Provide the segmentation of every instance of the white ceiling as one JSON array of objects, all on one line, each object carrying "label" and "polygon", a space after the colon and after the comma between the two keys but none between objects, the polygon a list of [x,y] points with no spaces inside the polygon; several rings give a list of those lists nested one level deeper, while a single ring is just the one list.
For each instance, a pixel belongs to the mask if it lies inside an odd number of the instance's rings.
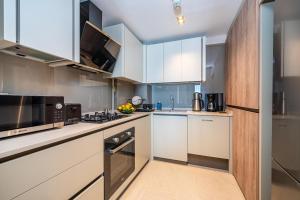
[{"label": "white ceiling", "polygon": [[213,36],[227,34],[229,28],[233,20],[237,13],[241,3],[244,0],[182,0],[182,6],[183,14],[186,19],[186,23],[181,26],[177,24],[176,18],[173,12],[172,0],[92,0],[103,12],[103,26],[116,25],[114,24],[122,23],[126,24],[132,32],[144,42],[150,43],[153,42],[164,41],[202,35]]}]

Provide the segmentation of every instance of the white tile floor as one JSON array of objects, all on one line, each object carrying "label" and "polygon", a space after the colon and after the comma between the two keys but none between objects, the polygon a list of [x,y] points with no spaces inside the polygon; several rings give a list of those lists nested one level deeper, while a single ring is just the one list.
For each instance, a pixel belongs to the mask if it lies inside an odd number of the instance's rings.
[{"label": "white tile floor", "polygon": [[151,161],[144,169],[127,190],[121,198],[121,200],[245,200],[233,176],[225,172],[209,169],[191,166],[181,165],[158,161]]}]

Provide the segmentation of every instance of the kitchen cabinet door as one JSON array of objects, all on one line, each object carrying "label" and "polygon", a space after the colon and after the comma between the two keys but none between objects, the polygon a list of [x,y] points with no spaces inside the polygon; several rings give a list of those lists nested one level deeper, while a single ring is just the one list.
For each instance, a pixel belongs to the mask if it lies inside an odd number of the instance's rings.
[{"label": "kitchen cabinet door", "polygon": [[160,44],[147,45],[147,53],[146,51],[147,58],[147,62],[146,66],[147,70],[147,76],[146,74],[147,79],[147,83],[160,83],[164,82],[164,47],[162,43]]},{"label": "kitchen cabinet door", "polygon": [[154,157],[162,158],[180,161],[187,162],[187,116],[183,116],[161,115],[153,115],[153,129],[154,127],[153,134],[154,134],[153,139],[154,141],[153,148]]},{"label": "kitchen cabinet door", "polygon": [[142,82],[143,80],[143,46],[141,42],[125,27],[125,45],[124,43],[125,49],[125,65],[124,63],[125,71],[125,77],[138,82]]},{"label": "kitchen cabinet door", "polygon": [[70,168],[54,177],[51,178],[31,189],[21,194],[13,199],[18,200],[56,200],[69,199],[73,196],[79,192],[99,176],[100,176],[99,169],[101,161],[100,162],[100,158],[97,154],[93,156]]},{"label": "kitchen cabinet door", "polygon": [[164,82],[181,82],[182,78],[182,65],[181,46],[181,39],[180,41],[176,41],[164,43]]},{"label": "kitchen cabinet door", "polygon": [[19,36],[20,44],[37,50],[67,59],[72,60],[73,58],[73,6],[74,2],[80,3],[78,1],[70,0],[42,0],[44,1],[36,0],[20,0],[20,31]]},{"label": "kitchen cabinet door", "polygon": [[203,116],[188,116],[188,153],[191,154],[199,155],[218,158],[226,159],[230,159],[230,121],[228,117]]},{"label": "kitchen cabinet door", "polygon": [[[103,141],[103,133],[99,132],[91,135],[74,140],[52,147],[12,160],[0,164],[0,180],[6,180],[4,184],[0,184],[0,199],[12,199],[37,186],[47,182],[49,180],[53,179],[54,182],[50,182],[41,187],[47,191],[47,189],[55,191],[57,188],[54,183],[58,181],[63,184],[70,185],[69,189],[76,190],[74,194],[81,189],[91,181],[104,172],[103,159],[104,152]],[[70,178],[79,172],[86,172],[87,177],[83,177],[78,179],[75,178],[71,180]],[[31,195],[43,194],[42,190],[35,189]],[[68,171],[70,172],[55,180],[53,178]],[[62,192],[56,195],[65,194],[63,190]],[[42,198],[27,198],[30,199],[44,199]],[[87,164],[80,165],[80,163],[84,163],[85,160]],[[79,185],[83,187],[75,189]],[[74,167],[75,172],[70,168]],[[77,171],[74,166],[78,166]],[[82,147],[85,147],[83,152]],[[88,163],[87,160],[91,160]]]},{"label": "kitchen cabinet door", "polygon": [[196,38],[182,40],[182,81],[186,82],[191,81],[202,81],[202,69],[205,69],[205,66],[202,65],[202,40],[201,36]]},{"label": "kitchen cabinet door", "polygon": [[299,55],[300,47],[299,43],[300,37],[300,20],[289,20],[282,23],[282,32],[281,30],[282,38],[282,53],[281,58],[283,59],[282,64],[282,72],[281,76],[284,77],[299,77],[300,75],[300,70],[299,65],[300,59]]},{"label": "kitchen cabinet door", "polygon": [[104,30],[109,36],[121,45],[121,47],[115,66],[112,77],[115,78],[124,78],[130,80],[134,82],[143,82],[143,45],[127,27],[123,24],[117,24],[109,27],[105,27]]},{"label": "kitchen cabinet door", "polygon": [[123,76],[125,73],[125,68],[123,67],[125,62],[125,50],[124,46],[125,36],[124,31],[125,33],[125,26],[122,24],[117,24],[117,25],[106,27],[103,29],[110,37],[121,45],[120,51],[117,58],[114,68],[112,76],[113,77],[115,78]]},{"label": "kitchen cabinet door", "polygon": [[259,200],[259,113],[255,113],[237,109],[232,109],[233,113],[233,121],[232,142],[233,170],[233,174],[243,193],[247,200]]},{"label": "kitchen cabinet door", "polygon": [[84,191],[73,200],[103,200],[104,198],[104,178],[103,176],[100,178]]},{"label": "kitchen cabinet door", "polygon": [[139,172],[150,158],[150,148],[151,148],[150,144],[151,140],[150,141],[151,136],[150,129],[150,117],[148,116],[135,121],[135,140],[136,138],[135,144],[136,156],[135,169],[137,173]]},{"label": "kitchen cabinet door", "polygon": [[8,0],[2,0],[0,4],[0,14],[1,12],[0,18],[0,22],[1,26],[0,31],[0,48],[4,48],[12,45],[16,42],[17,32],[16,15],[17,17],[16,5],[16,1]]}]

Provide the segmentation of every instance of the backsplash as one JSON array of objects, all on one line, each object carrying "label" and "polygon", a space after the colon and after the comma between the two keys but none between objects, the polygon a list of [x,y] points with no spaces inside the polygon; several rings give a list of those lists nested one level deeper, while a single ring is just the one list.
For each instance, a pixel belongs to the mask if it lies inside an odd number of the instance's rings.
[{"label": "backsplash", "polygon": [[80,103],[82,104],[82,111],[85,112],[100,110],[111,107],[112,98],[111,81],[110,79],[104,79],[102,75],[89,73],[66,67],[52,68],[45,64],[1,53],[0,56],[0,93],[4,93],[26,95],[50,95],[65,96],[65,102]]},{"label": "backsplash", "polygon": [[119,80],[115,80],[115,101],[114,99],[115,104],[115,106],[114,104],[115,109],[121,104],[127,103],[129,99],[131,99],[134,95],[135,85],[131,83],[125,81]]},{"label": "backsplash", "polygon": [[195,89],[195,84],[184,84],[180,83],[182,84],[153,84],[152,87],[152,101],[155,105],[159,100],[162,104],[163,108],[170,108],[171,106],[171,102],[170,97],[173,96],[175,101],[173,105],[177,108],[191,108],[192,104],[192,95]]}]

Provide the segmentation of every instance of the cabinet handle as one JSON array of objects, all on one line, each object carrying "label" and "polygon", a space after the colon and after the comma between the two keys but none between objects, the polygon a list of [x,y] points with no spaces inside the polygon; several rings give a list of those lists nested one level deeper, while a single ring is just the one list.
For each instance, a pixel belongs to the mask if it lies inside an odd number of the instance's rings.
[{"label": "cabinet handle", "polygon": [[202,119],[202,121],[207,122],[213,122],[213,120],[209,119]]}]

